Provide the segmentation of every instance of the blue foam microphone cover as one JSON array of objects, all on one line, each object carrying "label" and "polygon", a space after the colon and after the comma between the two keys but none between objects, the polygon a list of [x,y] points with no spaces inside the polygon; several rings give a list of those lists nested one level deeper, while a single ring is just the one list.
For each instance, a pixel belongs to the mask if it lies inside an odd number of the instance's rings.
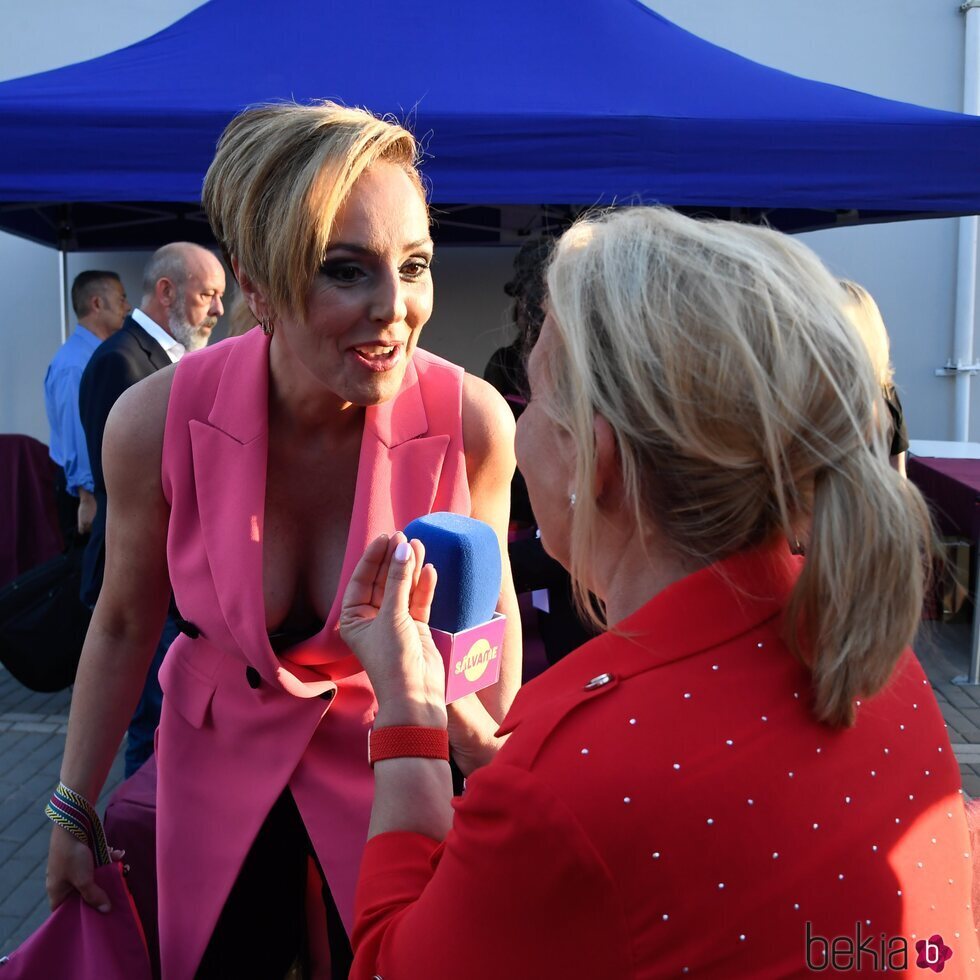
[{"label": "blue foam microphone cover", "polygon": [[438,578],[429,622],[431,627],[451,633],[456,633],[489,621],[494,614],[500,592],[502,575],[500,549],[496,534],[488,524],[476,519],[448,512],[435,512],[412,521],[403,531],[408,539],[418,538],[425,547],[425,561],[434,565]]}]

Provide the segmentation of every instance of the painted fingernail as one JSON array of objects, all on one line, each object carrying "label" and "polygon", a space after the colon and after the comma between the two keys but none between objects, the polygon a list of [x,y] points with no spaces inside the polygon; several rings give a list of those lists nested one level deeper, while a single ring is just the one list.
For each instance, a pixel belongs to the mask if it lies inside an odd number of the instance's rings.
[{"label": "painted fingernail", "polygon": [[411,548],[408,542],[402,541],[396,547],[393,556],[396,561],[403,563],[407,562],[410,554],[411,554]]}]

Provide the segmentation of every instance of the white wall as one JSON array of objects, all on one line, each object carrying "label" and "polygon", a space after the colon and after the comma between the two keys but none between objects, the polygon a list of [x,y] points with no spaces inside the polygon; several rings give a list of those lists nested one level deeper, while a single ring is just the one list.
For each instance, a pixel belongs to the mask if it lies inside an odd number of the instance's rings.
[{"label": "white wall", "polygon": [[61,342],[60,331],[58,253],[51,249],[0,235],[0,294],[3,298],[4,310],[0,338],[0,432],[29,434],[48,442],[42,387],[46,368]]},{"label": "white wall", "polygon": [[503,284],[511,277],[513,256],[517,250],[507,247],[484,246],[480,247],[444,247],[437,250],[433,274],[435,289],[435,307],[433,315],[422,336],[421,346],[449,359],[480,377],[492,351],[513,339],[509,315],[511,300],[503,293]]},{"label": "white wall", "polygon": [[[939,108],[961,108],[964,19],[955,0],[743,0],[648,0],[648,5],[685,28],[761,62],[808,77]],[[944,220],[832,230],[804,236],[836,273],[864,283],[877,298],[892,336],[893,356],[913,438],[952,438],[953,382],[933,374],[952,352],[956,223]],[[0,288],[5,301],[3,354],[0,358],[0,431],[20,431],[47,440],[41,385],[46,365],[59,343],[58,259],[55,252],[0,234]],[[189,0],[102,0],[93,5],[60,0],[34,0],[29,4],[4,3],[0,48],[0,80],[97,55],[153,33],[200,4]],[[443,248],[438,257],[436,310],[422,343],[479,373],[492,349],[506,340],[507,301],[501,286],[508,277],[513,249]],[[84,268],[117,267],[133,299],[139,295],[139,271],[145,256],[84,254],[69,257],[69,278]],[[980,439],[980,390],[973,396],[972,436]]]},{"label": "white wall", "polygon": [[[742,0],[645,0],[652,9],[694,33],[755,60],[803,76],[935,108],[961,111],[965,23],[955,0]],[[892,356],[912,439],[951,439],[953,435],[953,379],[936,377],[934,371],[952,355],[957,221],[946,219],[828,230],[801,236],[839,276],[854,279],[869,288],[880,306],[892,340]],[[980,441],[980,376],[973,381],[970,438]]]},{"label": "white wall", "polygon": [[[61,343],[59,275],[60,257],[56,251],[0,232],[0,292],[4,303],[0,366],[0,432],[28,434],[48,442],[42,384],[47,365]],[[198,6],[203,0],[99,0],[82,4],[66,0],[7,1],[0,5],[0,81],[99,56],[150,36]],[[84,268],[106,268],[119,270],[131,297],[138,296],[142,257],[122,259],[117,255],[69,257],[69,280]]]}]

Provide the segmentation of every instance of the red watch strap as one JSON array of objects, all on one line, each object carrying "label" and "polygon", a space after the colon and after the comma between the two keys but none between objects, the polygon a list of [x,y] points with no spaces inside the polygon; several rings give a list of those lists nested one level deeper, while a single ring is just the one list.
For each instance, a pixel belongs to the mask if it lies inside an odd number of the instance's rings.
[{"label": "red watch strap", "polygon": [[392,758],[413,757],[449,760],[449,744],[448,731],[445,729],[416,726],[391,726],[379,729],[372,729],[369,736],[368,760],[372,767],[376,762]]}]

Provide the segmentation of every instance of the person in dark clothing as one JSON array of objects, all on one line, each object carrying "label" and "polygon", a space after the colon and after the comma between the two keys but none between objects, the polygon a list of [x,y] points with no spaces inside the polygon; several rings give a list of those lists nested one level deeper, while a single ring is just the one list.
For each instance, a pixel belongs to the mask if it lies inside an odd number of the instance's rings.
[{"label": "person in dark clothing", "polygon": [[[564,568],[545,552],[537,535],[537,521],[532,510],[524,477],[517,469],[511,485],[511,515],[508,551],[517,593],[531,592],[537,615],[537,623],[549,664],[553,664],[595,635],[594,631],[582,622],[575,608],[570,578]],[[518,420],[528,402],[526,359],[540,332],[543,321],[546,294],[544,272],[552,245],[550,239],[532,239],[524,243],[515,257],[513,278],[504,285],[505,293],[514,299],[513,314],[516,337],[510,344],[495,351],[488,361],[483,377],[501,393]]]}]

